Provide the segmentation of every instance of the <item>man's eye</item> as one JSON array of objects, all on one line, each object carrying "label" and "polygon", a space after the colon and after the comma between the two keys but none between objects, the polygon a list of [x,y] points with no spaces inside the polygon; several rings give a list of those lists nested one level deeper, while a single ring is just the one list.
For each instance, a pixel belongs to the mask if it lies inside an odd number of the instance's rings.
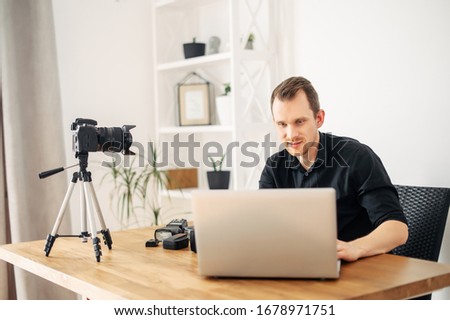
[{"label": "man's eye", "polygon": [[278,123],[278,126],[282,128],[286,127],[286,124],[284,123]]},{"label": "man's eye", "polygon": [[299,125],[303,124],[305,121],[306,120],[298,120],[295,122]]}]

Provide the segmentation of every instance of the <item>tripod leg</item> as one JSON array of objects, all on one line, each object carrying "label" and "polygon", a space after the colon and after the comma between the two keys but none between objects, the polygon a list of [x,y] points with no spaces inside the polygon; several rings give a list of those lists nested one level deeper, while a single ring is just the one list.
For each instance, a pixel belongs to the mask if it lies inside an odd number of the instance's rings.
[{"label": "tripod leg", "polygon": [[106,226],[101,210],[94,188],[91,181],[88,184],[90,192],[92,196],[93,201],[97,214],[101,227],[102,228],[100,232],[101,232],[103,236],[104,242],[108,247],[108,249],[112,250],[112,240],[109,229]]},{"label": "tripod leg", "polygon": [[48,256],[56,239],[58,230],[60,226],[66,210],[69,201],[78,177],[77,173],[74,173],[73,176],[71,183],[70,183],[65,196],[63,202],[61,206],[56,220],[53,228],[50,234],[48,235],[46,243],[44,250],[46,254],[46,256]]},{"label": "tripod leg", "polygon": [[88,186],[88,182],[84,181],[83,183],[83,187],[86,200],[87,206],[88,219],[90,224],[91,230],[91,239],[92,237],[94,251],[97,262],[100,262],[100,258],[102,254],[101,251],[100,241],[96,234],[95,218],[93,212],[93,207],[92,200],[90,197]]},{"label": "tripod leg", "polygon": [[89,234],[87,230],[86,215],[86,200],[83,188],[80,188],[80,204],[81,224],[81,234],[80,234],[83,243],[86,243],[89,236]]}]

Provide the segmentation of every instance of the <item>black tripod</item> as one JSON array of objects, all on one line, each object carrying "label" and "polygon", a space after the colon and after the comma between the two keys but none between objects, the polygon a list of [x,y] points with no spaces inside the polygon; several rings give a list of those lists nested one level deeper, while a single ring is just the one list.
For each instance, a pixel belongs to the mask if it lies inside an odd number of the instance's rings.
[{"label": "black tripod", "polygon": [[[96,234],[101,233],[103,236],[104,242],[108,247],[108,249],[112,249],[112,240],[109,229],[107,229],[101,211],[92,183],[91,172],[87,171],[88,161],[88,153],[77,153],[75,156],[79,158],[79,172],[74,172],[62,204],[52,231],[48,236],[44,251],[47,257],[49,254],[57,237],[81,237],[83,242],[87,242],[90,237],[92,240],[93,246],[97,262],[100,262],[100,258],[102,254],[101,249],[100,241]],[[74,188],[78,180],[82,181],[82,189],[80,189],[81,213],[81,233],[78,235],[60,235],[57,233],[60,226]],[[43,178],[64,170],[66,168],[58,168],[46,172],[40,173],[38,177]],[[101,231],[96,231],[96,226],[94,212],[94,208],[101,226]],[[88,217],[91,233],[87,232],[86,217]]]}]

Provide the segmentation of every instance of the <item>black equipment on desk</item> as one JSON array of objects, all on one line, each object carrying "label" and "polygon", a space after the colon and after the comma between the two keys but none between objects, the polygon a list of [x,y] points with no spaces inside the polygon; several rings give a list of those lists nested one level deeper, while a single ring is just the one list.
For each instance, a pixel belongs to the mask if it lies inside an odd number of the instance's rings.
[{"label": "black equipment on desk", "polygon": [[154,239],[149,239],[145,244],[146,247],[154,247],[158,246],[159,242],[163,242],[163,249],[177,250],[185,248],[189,246],[189,242],[191,245],[191,251],[196,252],[195,242],[194,235],[194,227],[190,226],[189,227],[186,219],[175,219],[171,221],[164,227],[156,229],[154,233]]}]

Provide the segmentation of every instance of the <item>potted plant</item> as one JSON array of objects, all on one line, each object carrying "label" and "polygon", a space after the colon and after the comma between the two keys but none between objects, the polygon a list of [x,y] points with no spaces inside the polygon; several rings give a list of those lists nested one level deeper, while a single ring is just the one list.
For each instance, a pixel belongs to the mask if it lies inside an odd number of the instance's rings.
[{"label": "potted plant", "polygon": [[218,123],[222,125],[231,125],[232,121],[232,101],[230,91],[231,93],[231,87],[230,83],[225,83],[224,86],[224,90],[221,96],[216,97],[216,114]]},{"label": "potted plant", "polygon": [[205,50],[206,44],[204,43],[198,43],[196,42],[196,38],[194,37],[192,41],[192,43],[184,43],[183,46],[184,51],[184,55],[186,59],[194,57],[201,56],[205,55]]},{"label": "potted plant", "polygon": [[230,171],[223,171],[222,168],[223,162],[225,157],[225,153],[219,160],[215,160],[211,158],[209,158],[211,162],[213,167],[213,171],[208,171],[207,174],[208,184],[210,189],[228,189],[229,187],[230,175]]},{"label": "potted plant", "polygon": [[245,47],[245,49],[252,50],[254,49],[253,42],[254,44],[255,37],[253,33],[250,33],[247,40]]},{"label": "potted plant", "polygon": [[113,187],[110,193],[111,203],[115,205],[115,209],[119,222],[125,227],[129,227],[133,219],[139,225],[138,211],[143,211],[145,221],[146,212],[149,208],[152,212],[151,225],[157,225],[161,223],[160,219],[161,205],[159,195],[160,191],[167,188],[170,182],[166,171],[161,170],[157,165],[157,153],[153,147],[151,150],[151,157],[143,167],[133,165],[138,156],[136,154],[128,167],[114,162],[106,165],[108,172],[102,177],[101,183],[106,178],[112,178],[113,182]]}]

